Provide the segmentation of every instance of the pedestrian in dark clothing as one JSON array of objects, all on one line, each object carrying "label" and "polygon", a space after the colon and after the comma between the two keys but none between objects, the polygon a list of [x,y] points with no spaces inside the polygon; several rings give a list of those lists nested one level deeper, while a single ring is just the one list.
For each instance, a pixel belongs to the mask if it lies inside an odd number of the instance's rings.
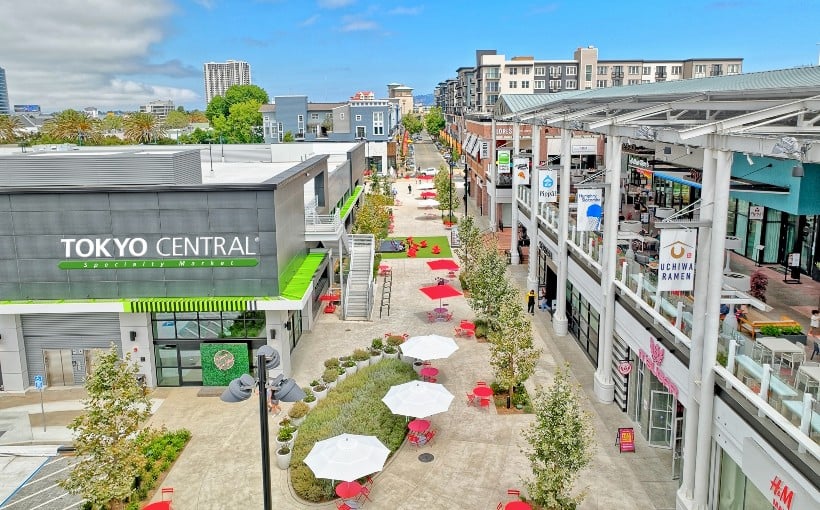
[{"label": "pedestrian in dark clothing", "polygon": [[527,296],[527,312],[533,315],[534,315],[535,302],[536,296],[535,291],[531,289],[528,293]]},{"label": "pedestrian in dark clothing", "polygon": [[411,194],[412,194],[412,187],[409,183],[408,185],[408,193]]}]

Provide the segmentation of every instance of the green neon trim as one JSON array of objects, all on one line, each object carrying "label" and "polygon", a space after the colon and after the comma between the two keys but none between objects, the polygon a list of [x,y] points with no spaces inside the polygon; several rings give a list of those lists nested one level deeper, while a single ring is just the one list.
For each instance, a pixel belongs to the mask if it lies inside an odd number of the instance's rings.
[{"label": "green neon trim", "polygon": [[352,195],[345,202],[341,209],[340,213],[340,217],[343,222],[349,213],[353,205],[358,199],[364,190],[364,186],[360,185],[355,188]]},{"label": "green neon trim", "polygon": [[259,260],[255,258],[212,258],[208,259],[101,259],[74,261],[76,260],[58,262],[58,268],[65,270],[123,269],[165,269],[188,268],[252,267],[258,265]]},{"label": "green neon trim", "polygon": [[152,298],[128,300],[123,303],[124,311],[128,313],[175,312],[197,312],[220,311],[244,311],[256,309],[253,297],[235,297],[175,298]]},{"label": "green neon trim", "polygon": [[327,253],[319,252],[312,252],[306,255],[294,258],[288,265],[283,273],[280,277],[280,294],[283,298],[291,300],[301,300],[308,289],[318,268],[327,256]]}]

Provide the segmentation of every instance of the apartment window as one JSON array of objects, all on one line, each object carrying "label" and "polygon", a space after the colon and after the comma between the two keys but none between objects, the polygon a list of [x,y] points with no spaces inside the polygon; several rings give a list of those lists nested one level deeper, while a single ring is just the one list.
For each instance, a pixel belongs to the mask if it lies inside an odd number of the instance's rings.
[{"label": "apartment window", "polygon": [[283,128],[283,123],[279,122],[278,125],[278,142],[283,142],[284,131]]},{"label": "apartment window", "polygon": [[682,72],[682,66],[671,66],[671,74],[674,75],[680,75]]},{"label": "apartment window", "polygon": [[523,68],[522,69],[522,74],[525,75],[529,75],[531,70],[529,67],[525,67]]},{"label": "apartment window", "polygon": [[345,114],[346,113],[343,112],[339,113],[339,116],[340,120],[344,120],[345,118]]},{"label": "apartment window", "polygon": [[730,74],[739,74],[740,72],[740,65],[738,64],[727,64],[727,73]]},{"label": "apartment window", "polygon": [[566,66],[565,71],[567,76],[577,76],[577,67],[573,66]]},{"label": "apartment window", "polygon": [[649,66],[644,66],[643,69],[643,75],[647,75],[651,74],[651,67]]},{"label": "apartment window", "polygon": [[379,111],[377,112],[373,112],[373,135],[384,135],[384,112]]},{"label": "apartment window", "polygon": [[521,87],[526,89],[530,88],[530,81],[525,80],[521,82]]},{"label": "apartment window", "polygon": [[509,74],[512,75],[517,75],[518,73],[518,68],[516,67],[510,67],[509,70]]},{"label": "apartment window", "polygon": [[722,69],[722,64],[714,64],[712,67],[712,75],[715,76],[719,76],[723,74]]},{"label": "apartment window", "polygon": [[546,74],[546,67],[544,66],[536,66],[534,69],[534,74],[537,76],[545,76]]},{"label": "apartment window", "polygon": [[366,137],[366,131],[365,126],[356,126],[356,138],[359,139],[365,139]]},{"label": "apartment window", "polygon": [[496,94],[487,95],[488,103],[486,104],[493,105],[497,102],[499,96]]},{"label": "apartment window", "polygon": [[606,75],[608,72],[608,66],[599,66],[601,65],[597,66],[597,74],[600,75]]},{"label": "apartment window", "polygon": [[355,116],[355,121],[361,121],[362,119],[362,115],[358,114],[356,115]]},{"label": "apartment window", "polygon": [[545,87],[545,81],[543,80],[535,80],[534,83],[534,88],[537,89],[544,89]]},{"label": "apartment window", "polygon": [[513,89],[517,88],[517,82],[515,81],[510,81],[509,84],[509,88]]},{"label": "apartment window", "polygon": [[642,82],[642,80],[638,79],[629,79],[628,81],[628,85],[632,85],[641,84]]},{"label": "apartment window", "polygon": [[577,80],[567,80],[566,83],[566,89],[568,90],[572,90],[577,89]]},{"label": "apartment window", "polygon": [[550,76],[553,77],[559,77],[561,74],[561,66],[550,66]]},{"label": "apartment window", "polygon": [[319,114],[317,113],[311,113],[311,120],[319,120]]},{"label": "apartment window", "polygon": [[499,90],[499,84],[496,82],[488,82],[486,88],[486,92],[498,92]]},{"label": "apartment window", "polygon": [[706,72],[706,65],[698,64],[699,65],[694,65],[694,73],[695,77],[704,77]]},{"label": "apartment window", "polygon": [[586,82],[591,82],[593,78],[592,77],[592,65],[588,63],[585,67],[585,78]]},{"label": "apartment window", "polygon": [[637,75],[641,74],[641,66],[628,66],[628,74],[633,75]]},{"label": "apartment window", "polygon": [[596,85],[597,88],[606,88],[608,85],[608,81],[606,80],[597,80]]},{"label": "apartment window", "polygon": [[647,79],[642,79],[641,83],[644,84],[651,83],[651,80]]},{"label": "apartment window", "polygon": [[549,87],[551,91],[554,91],[561,90],[561,80],[550,80],[549,83]]},{"label": "apartment window", "polygon": [[621,76],[623,75],[623,66],[619,65],[616,65],[612,67],[612,72],[614,75]]}]

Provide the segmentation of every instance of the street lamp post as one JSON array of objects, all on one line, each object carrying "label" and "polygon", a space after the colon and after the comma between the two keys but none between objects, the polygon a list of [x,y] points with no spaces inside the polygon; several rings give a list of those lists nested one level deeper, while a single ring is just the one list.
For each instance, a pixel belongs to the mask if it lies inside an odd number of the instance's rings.
[{"label": "street lamp post", "polygon": [[263,496],[263,510],[272,510],[270,456],[267,397],[267,387],[272,388],[272,399],[288,402],[299,401],[306,395],[298,386],[293,379],[286,379],[280,374],[268,384],[266,371],[280,366],[280,356],[278,352],[269,345],[264,345],[257,350],[257,380],[248,374],[244,374],[230,382],[228,387],[221,396],[222,401],[232,403],[241,402],[249,399],[253,393],[253,389],[257,387],[259,399],[260,431],[262,462]]},{"label": "street lamp post", "polygon": [[448,199],[449,207],[449,214],[447,222],[452,224],[453,220],[453,207],[452,198],[453,176],[453,169],[455,163],[451,156],[449,163],[449,185],[448,189],[449,193],[449,201]]}]

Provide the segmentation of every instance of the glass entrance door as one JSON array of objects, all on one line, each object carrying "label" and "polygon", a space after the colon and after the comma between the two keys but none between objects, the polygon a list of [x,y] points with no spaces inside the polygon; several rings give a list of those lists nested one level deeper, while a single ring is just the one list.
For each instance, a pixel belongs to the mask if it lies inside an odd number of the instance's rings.
[{"label": "glass entrance door", "polygon": [[652,390],[650,400],[649,435],[648,439],[651,446],[666,448],[671,448],[672,444],[673,413],[675,400],[673,395],[665,391]]},{"label": "glass entrance door", "polygon": [[154,345],[158,386],[202,385],[202,372],[200,346],[200,342],[184,342],[186,343],[162,344]]},{"label": "glass entrance door", "polygon": [[672,438],[673,436],[672,461],[672,473],[673,479],[680,479],[682,474],[682,454],[684,431],[684,418],[681,407],[683,406],[678,405],[678,413],[674,420],[673,424]]}]

